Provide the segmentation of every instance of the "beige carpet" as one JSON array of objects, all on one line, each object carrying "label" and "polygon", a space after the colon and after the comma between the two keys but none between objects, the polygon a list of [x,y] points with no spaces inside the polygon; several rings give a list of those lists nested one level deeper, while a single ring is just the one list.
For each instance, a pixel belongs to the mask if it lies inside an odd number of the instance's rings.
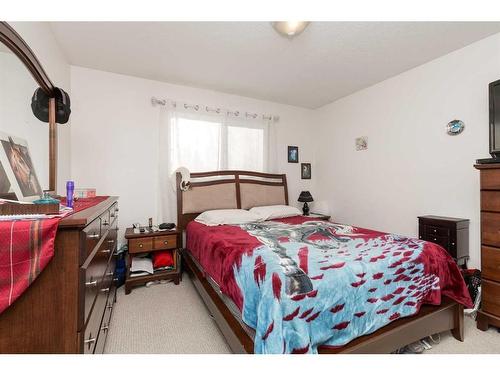
[{"label": "beige carpet", "polygon": [[[205,306],[188,277],[184,277],[180,285],[176,286],[172,283],[155,285],[148,287],[139,287],[132,290],[131,294],[125,296],[123,288],[118,289],[118,299],[114,310],[109,333],[105,349],[105,353],[160,353],[225,354],[231,352]],[[480,331],[475,328],[475,322],[466,316],[465,321],[465,342],[461,343],[453,338],[448,332],[441,335],[441,343],[424,352],[432,354],[493,353],[500,353],[500,335],[494,327],[485,332]]]}]

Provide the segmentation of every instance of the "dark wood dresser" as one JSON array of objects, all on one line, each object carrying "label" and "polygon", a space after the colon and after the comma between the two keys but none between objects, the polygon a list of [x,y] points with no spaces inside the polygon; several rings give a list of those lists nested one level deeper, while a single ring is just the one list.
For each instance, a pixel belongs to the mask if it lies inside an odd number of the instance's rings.
[{"label": "dark wood dresser", "polygon": [[477,328],[481,330],[487,330],[490,324],[500,328],[500,164],[482,164],[474,167],[480,170],[481,207],[481,269],[482,273],[481,302],[481,308],[478,313],[477,322]]},{"label": "dark wood dresser", "polygon": [[441,246],[453,257],[457,264],[466,267],[469,256],[469,219],[455,218],[429,215],[427,216],[419,216],[419,239],[436,243]]},{"label": "dark wood dresser", "polygon": [[116,289],[114,279],[115,262],[114,255],[117,244],[118,201],[116,197],[109,197],[104,201],[92,207],[73,214],[60,222],[55,242],[55,253],[52,260],[24,294],[11,306],[0,315],[0,353],[103,353],[113,306],[116,299]]}]

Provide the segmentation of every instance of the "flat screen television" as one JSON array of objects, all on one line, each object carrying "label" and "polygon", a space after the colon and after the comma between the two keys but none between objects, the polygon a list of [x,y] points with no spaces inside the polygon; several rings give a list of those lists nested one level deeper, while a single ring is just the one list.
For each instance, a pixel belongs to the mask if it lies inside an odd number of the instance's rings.
[{"label": "flat screen television", "polygon": [[498,80],[489,84],[489,112],[490,134],[490,144],[489,142],[490,153],[493,158],[500,158],[500,80]]},{"label": "flat screen television", "polygon": [[489,152],[492,158],[484,159],[478,159],[477,162],[480,163],[500,163],[500,80],[498,80],[489,84]]}]

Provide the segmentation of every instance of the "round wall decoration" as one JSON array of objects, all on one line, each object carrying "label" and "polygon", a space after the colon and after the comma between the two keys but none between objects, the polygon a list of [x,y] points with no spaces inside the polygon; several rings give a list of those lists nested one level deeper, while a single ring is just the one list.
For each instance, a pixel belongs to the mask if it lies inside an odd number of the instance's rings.
[{"label": "round wall decoration", "polygon": [[457,135],[463,132],[465,125],[461,120],[451,120],[446,126],[447,133],[450,135]]}]

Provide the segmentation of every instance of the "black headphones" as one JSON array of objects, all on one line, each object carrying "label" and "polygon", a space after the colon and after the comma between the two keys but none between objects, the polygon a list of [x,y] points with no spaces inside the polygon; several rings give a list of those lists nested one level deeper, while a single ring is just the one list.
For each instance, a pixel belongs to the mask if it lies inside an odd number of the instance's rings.
[{"label": "black headphones", "polygon": [[[32,111],[36,118],[43,122],[49,122],[49,97],[41,88],[37,88],[33,95],[31,105]],[[70,96],[63,90],[57,87],[54,89],[56,105],[56,122],[60,124],[64,124],[68,122],[71,113],[70,104]]]}]

